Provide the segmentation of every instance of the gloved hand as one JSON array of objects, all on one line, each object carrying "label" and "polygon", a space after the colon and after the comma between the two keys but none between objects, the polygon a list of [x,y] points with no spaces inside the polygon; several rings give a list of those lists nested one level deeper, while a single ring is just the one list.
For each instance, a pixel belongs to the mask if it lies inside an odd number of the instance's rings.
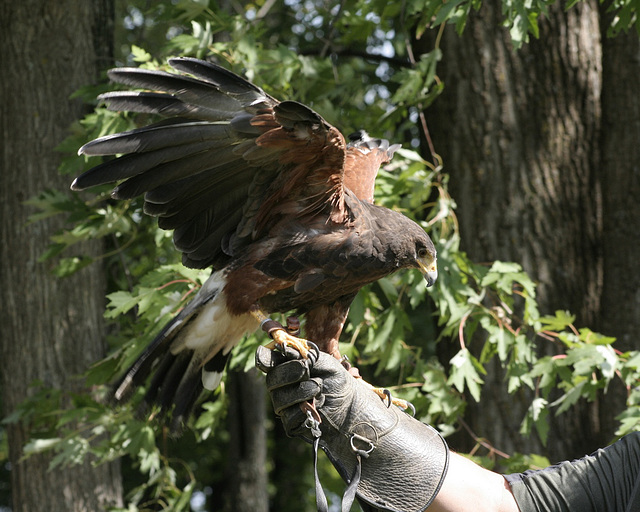
[{"label": "gloved hand", "polygon": [[421,512],[427,508],[440,489],[448,467],[449,452],[445,441],[435,429],[416,420],[394,406],[389,407],[360,379],[356,379],[332,356],[320,352],[316,361],[302,360],[294,349],[285,354],[260,347],[256,353],[256,366],[267,374],[266,380],[276,414],[280,416],[288,436],[299,436],[307,441],[321,446],[344,480],[351,484],[345,494],[345,503],[349,493],[355,493],[359,500],[380,510],[394,512]]}]

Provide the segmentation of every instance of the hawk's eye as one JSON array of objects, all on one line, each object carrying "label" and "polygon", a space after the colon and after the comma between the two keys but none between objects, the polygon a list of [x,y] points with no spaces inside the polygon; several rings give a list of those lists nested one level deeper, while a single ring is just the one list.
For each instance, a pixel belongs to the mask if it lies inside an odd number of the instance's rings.
[{"label": "hawk's eye", "polygon": [[428,256],[428,252],[426,248],[420,248],[419,250],[418,248],[417,254],[419,258],[425,258]]}]

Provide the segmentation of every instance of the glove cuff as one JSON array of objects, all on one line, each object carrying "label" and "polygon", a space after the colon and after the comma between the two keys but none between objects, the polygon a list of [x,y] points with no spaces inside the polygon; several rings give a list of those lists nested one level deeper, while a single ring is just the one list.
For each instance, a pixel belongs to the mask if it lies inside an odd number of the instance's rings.
[{"label": "glove cuff", "polygon": [[444,439],[435,429],[414,419],[394,406],[389,407],[359,381],[354,381],[354,400],[351,412],[342,425],[328,425],[323,416],[320,445],[345,481],[349,484],[357,466],[361,462],[361,473],[356,494],[359,499],[380,510],[392,512],[422,512],[429,506],[439,491],[447,471],[449,459],[449,449]]}]

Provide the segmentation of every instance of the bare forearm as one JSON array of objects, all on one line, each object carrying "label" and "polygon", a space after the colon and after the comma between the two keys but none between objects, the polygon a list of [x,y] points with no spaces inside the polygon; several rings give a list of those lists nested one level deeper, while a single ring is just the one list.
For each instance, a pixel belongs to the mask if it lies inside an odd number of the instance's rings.
[{"label": "bare forearm", "polygon": [[432,504],[428,507],[428,512],[519,512],[518,507],[508,484],[502,476],[479,466],[471,461],[451,451],[448,472],[441,489]]}]

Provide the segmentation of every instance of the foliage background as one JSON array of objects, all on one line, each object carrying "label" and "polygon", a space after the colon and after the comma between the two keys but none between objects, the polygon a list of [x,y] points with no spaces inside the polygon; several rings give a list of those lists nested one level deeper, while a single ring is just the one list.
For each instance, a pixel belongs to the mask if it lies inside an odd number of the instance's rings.
[{"label": "foliage background", "polygon": [[[210,58],[245,76],[279,99],[294,99],[308,104],[346,134],[366,126],[371,134],[404,144],[392,163],[379,174],[376,201],[413,217],[427,229],[438,246],[440,277],[434,290],[427,292],[418,274],[406,271],[364,289],[353,304],[341,346],[369,381],[383,384],[415,404],[419,419],[435,425],[446,435],[464,431],[476,444],[470,454],[483,464],[509,472],[548,465],[545,453],[501,453],[498,439],[487,439],[469,429],[464,418],[467,402],[481,400],[486,364],[497,359],[507,372],[504,385],[511,394],[527,387],[534,396],[521,425],[522,436],[538,435],[544,444],[549,434],[548,415],[563,414],[579,401],[594,400],[616,380],[626,389],[626,410],[619,411],[617,436],[639,428],[638,384],[640,353],[616,350],[614,339],[574,325],[575,317],[567,311],[538,312],[535,282],[516,262],[474,263],[460,248],[455,200],[449,196],[447,168],[430,142],[427,108],[446,86],[438,77],[441,30],[448,23],[460,31],[481,2],[453,0],[445,3],[415,0],[406,2],[346,1],[336,4],[306,1],[216,2],[182,0],[177,2],[122,2],[116,28],[117,64],[166,69],[166,57],[180,54]],[[101,402],[107,384],[140,353],[144,346],[205,280],[207,275],[180,266],[169,234],[157,229],[155,221],[141,214],[141,201],[113,202],[107,188],[80,195],[49,189],[31,200],[34,222],[52,215],[66,215],[69,226],[54,237],[45,258],[56,261],[54,272],[61,278],[88,265],[103,265],[109,278],[108,307],[110,354],[89,369],[84,377],[91,392],[70,395],[35,381],[35,395],[3,421],[28,423],[33,434],[24,454],[53,452],[52,470],[89,458],[97,463],[123,456],[129,510],[163,507],[173,510],[215,510],[216,494],[221,492],[229,435],[224,417],[229,398],[224,386],[202,403],[201,411],[180,439],[171,439],[163,424],[138,418],[133,408],[112,409]],[[99,162],[74,156],[78,147],[95,137],[127,129],[149,120],[133,115],[109,112],[97,103],[95,111],[71,128],[71,136],[58,147],[66,156],[60,170],[71,178]],[[548,11],[548,2],[502,2],[504,24],[515,50],[539,33],[538,21]],[[234,353],[231,370],[245,370],[252,366],[255,345],[265,340],[253,336]],[[616,13],[611,33],[639,24],[630,3],[610,4]],[[80,241],[103,236],[108,251],[96,261],[75,249]],[[431,51],[415,56],[412,44],[430,30],[436,35]],[[110,86],[104,82],[77,92],[88,103]],[[437,360],[436,342],[455,345],[455,355],[447,361]],[[322,477],[333,494],[341,494],[341,484],[326,465]],[[540,355],[539,345],[554,345],[554,355]],[[279,427],[270,414],[266,427],[271,433]]]}]

